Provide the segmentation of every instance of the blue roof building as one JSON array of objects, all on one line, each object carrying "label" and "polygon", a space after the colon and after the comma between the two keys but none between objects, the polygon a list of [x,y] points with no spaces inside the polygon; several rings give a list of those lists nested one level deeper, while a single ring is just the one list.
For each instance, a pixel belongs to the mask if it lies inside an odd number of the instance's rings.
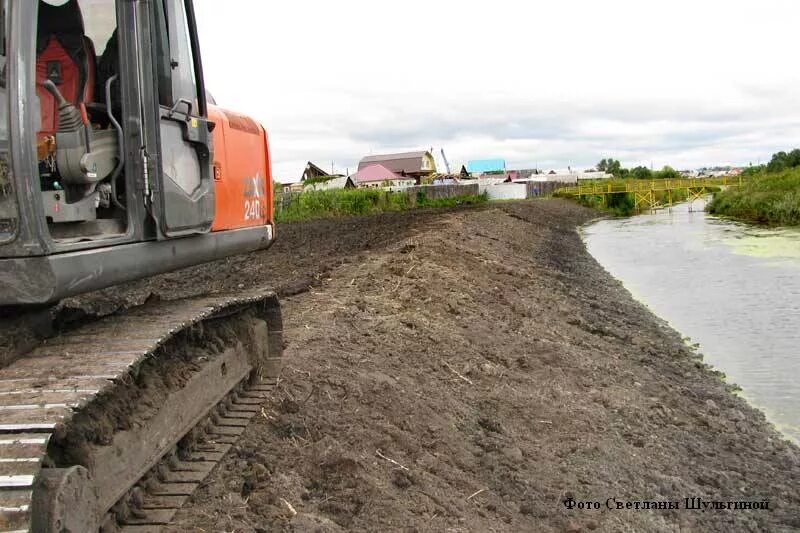
[{"label": "blue roof building", "polygon": [[487,159],[485,160],[472,160],[467,162],[466,169],[469,174],[478,174],[492,172],[504,172],[506,169],[506,164],[504,159]]}]

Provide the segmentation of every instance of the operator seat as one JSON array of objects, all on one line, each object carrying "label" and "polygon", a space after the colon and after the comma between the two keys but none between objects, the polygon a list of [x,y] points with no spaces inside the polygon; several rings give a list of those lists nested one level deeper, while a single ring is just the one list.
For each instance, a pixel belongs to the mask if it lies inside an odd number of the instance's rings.
[{"label": "operator seat", "polygon": [[96,56],[93,44],[84,32],[84,22],[77,0],[70,0],[61,6],[55,6],[39,0],[39,7],[37,37],[37,58],[36,71],[37,91],[41,107],[41,128],[38,134],[39,138],[54,134],[58,128],[58,105],[54,97],[43,87],[43,83],[49,79],[56,85],[67,101],[79,106],[83,103],[92,101],[94,94],[94,85]]}]

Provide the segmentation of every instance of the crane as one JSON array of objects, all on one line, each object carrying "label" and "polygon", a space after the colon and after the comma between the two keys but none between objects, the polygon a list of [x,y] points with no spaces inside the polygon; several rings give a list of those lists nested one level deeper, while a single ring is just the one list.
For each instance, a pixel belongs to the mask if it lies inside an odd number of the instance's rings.
[{"label": "crane", "polygon": [[445,165],[448,175],[451,174],[451,169],[443,148],[441,148],[440,151],[445,164]]}]

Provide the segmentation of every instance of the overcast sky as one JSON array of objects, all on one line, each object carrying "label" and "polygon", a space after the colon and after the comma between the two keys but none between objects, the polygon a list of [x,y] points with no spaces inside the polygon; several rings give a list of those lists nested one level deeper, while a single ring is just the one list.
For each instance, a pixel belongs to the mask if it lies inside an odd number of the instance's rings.
[{"label": "overcast sky", "polygon": [[588,168],[605,156],[620,159],[625,166],[670,164],[679,168],[764,161],[775,151],[800,146],[800,70],[797,66],[800,47],[800,2],[789,0],[685,0],[539,1],[405,0],[401,2],[296,0],[287,3],[256,0],[195,0],[207,85],[219,104],[257,118],[270,133],[275,178],[285,182],[299,178],[308,159],[329,170],[353,172],[360,157],[374,153],[434,148],[440,167],[442,147],[453,167],[469,159],[503,157],[510,168]]}]

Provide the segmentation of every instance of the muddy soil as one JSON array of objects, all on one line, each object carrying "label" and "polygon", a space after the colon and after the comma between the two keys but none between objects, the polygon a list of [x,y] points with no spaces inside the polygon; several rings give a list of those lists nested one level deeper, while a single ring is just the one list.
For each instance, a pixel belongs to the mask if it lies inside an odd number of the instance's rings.
[{"label": "muddy soil", "polygon": [[247,290],[252,287],[269,286],[283,296],[305,291],[336,267],[359,262],[366,251],[378,249],[407,236],[413,227],[437,226],[447,212],[440,210],[420,210],[413,212],[388,213],[365,220],[354,217],[335,220],[321,220],[281,225],[278,229],[276,243],[268,250],[241,255],[67,299],[52,307],[33,311],[14,308],[0,308],[0,367],[4,366],[39,344],[40,340],[87,323],[92,320],[134,307],[154,298],[170,300],[212,293]]},{"label": "muddy soil", "polygon": [[[170,297],[272,282],[284,293],[285,365],[277,392],[204,486],[181,511],[173,531],[453,531],[800,531],[800,449],[788,443],[685,345],[679,336],[640,305],[587,254],[575,229],[595,214],[571,203],[556,200],[508,204],[470,211],[401,215],[282,226],[280,243],[267,253],[242,257],[79,300],[73,308],[100,314],[151,296]],[[684,500],[769,502],[769,510],[687,510]],[[678,510],[608,509],[618,502],[679,502]],[[600,509],[566,509],[568,499],[597,502]]]}]

